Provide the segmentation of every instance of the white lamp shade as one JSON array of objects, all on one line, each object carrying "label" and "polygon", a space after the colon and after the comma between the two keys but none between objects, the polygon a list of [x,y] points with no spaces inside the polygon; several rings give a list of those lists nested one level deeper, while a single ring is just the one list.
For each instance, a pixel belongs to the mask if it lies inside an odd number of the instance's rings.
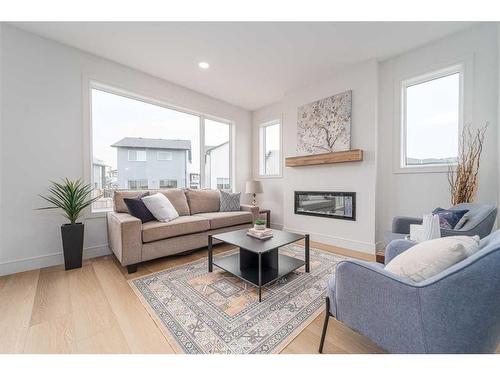
[{"label": "white lamp shade", "polygon": [[263,191],[262,185],[261,181],[257,181],[253,180],[251,181],[247,181],[246,184],[245,193],[250,194],[258,193],[262,193]]}]

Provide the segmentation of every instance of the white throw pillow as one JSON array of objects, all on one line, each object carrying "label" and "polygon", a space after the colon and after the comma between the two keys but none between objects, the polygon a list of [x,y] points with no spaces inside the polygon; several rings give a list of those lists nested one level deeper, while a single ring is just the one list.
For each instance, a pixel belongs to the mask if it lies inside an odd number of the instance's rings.
[{"label": "white throw pillow", "polygon": [[141,198],[145,205],[155,218],[159,221],[164,222],[168,222],[180,216],[170,201],[165,195],[160,193],[155,194],[151,195]]},{"label": "white throw pillow", "polygon": [[416,282],[420,282],[433,276],[473,254],[479,250],[479,236],[470,237],[468,236],[450,236],[421,242],[400,254],[393,259],[386,265],[385,269],[390,272],[410,279]]}]

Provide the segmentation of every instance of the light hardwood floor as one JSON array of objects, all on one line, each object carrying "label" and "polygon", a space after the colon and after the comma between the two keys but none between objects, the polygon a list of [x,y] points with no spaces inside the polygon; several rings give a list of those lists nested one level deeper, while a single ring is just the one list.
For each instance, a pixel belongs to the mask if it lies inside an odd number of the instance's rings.
[{"label": "light hardwood floor", "polygon": [[[196,260],[208,256],[205,249],[190,254],[159,259],[140,265],[137,273],[129,275],[112,255],[84,261],[82,269],[65,271],[63,265],[0,277],[0,353],[173,353],[172,349],[127,283],[127,279],[133,278]],[[331,319],[323,353],[379,353],[384,352],[367,339],[339,323]],[[323,312],[284,349],[281,353],[317,353],[324,316]],[[370,256],[312,242],[310,246],[337,253],[371,260]],[[217,245],[214,253],[219,253],[231,249],[226,245]]]}]

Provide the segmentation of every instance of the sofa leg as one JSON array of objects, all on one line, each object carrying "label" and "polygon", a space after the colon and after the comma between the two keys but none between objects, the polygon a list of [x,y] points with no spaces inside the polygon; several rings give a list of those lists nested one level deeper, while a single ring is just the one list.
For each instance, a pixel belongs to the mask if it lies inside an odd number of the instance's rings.
[{"label": "sofa leg", "polygon": [[325,318],[319,347],[319,353],[322,353],[328,325],[330,316],[330,302],[328,297],[326,297],[326,305]]},{"label": "sofa leg", "polygon": [[131,264],[133,265],[127,265],[127,269],[129,274],[135,273],[137,270],[137,266],[139,265],[135,264]]}]

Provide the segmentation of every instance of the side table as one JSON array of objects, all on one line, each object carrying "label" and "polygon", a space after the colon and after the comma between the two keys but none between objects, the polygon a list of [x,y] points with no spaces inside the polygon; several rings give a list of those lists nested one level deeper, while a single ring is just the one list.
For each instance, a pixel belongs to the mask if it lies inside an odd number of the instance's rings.
[{"label": "side table", "polygon": [[259,214],[266,214],[266,227],[269,228],[271,227],[271,220],[270,216],[271,212],[269,209],[260,209],[259,212]]}]

